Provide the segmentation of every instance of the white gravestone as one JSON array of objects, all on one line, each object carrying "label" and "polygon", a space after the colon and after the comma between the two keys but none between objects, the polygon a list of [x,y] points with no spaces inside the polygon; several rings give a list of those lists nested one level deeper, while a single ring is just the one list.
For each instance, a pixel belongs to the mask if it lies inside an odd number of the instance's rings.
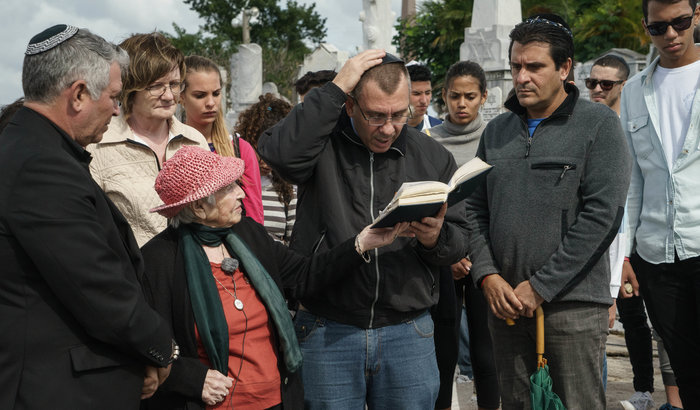
[{"label": "white gravestone", "polygon": [[238,45],[238,51],[231,57],[231,98],[235,110],[237,105],[249,105],[258,101],[258,97],[262,91],[263,76],[262,59],[262,49],[259,45],[251,43]]},{"label": "white gravestone", "polygon": [[231,108],[226,115],[226,120],[227,126],[231,129],[237,118],[239,113],[243,111],[251,105],[257,102],[262,92],[263,77],[262,56],[262,48],[257,44],[252,43],[248,44],[240,44],[236,53],[231,56]]},{"label": "white gravestone", "polygon": [[465,40],[460,48],[460,59],[478,62],[486,71],[509,69],[508,52],[509,42],[509,34],[513,27],[522,21],[521,7],[520,0],[475,0],[472,15],[472,26],[465,28]]},{"label": "white gravestone", "polygon": [[333,70],[338,72],[348,59],[348,52],[338,50],[334,45],[327,43],[322,43],[310,54],[306,55],[297,75],[297,80],[310,71],[313,72],[323,70]]},{"label": "white gravestone", "polygon": [[520,0],[475,0],[472,13],[472,26],[465,28],[465,39],[460,48],[460,61],[469,60],[479,63],[486,73],[487,84],[490,94],[483,111],[484,119],[488,120],[505,111],[503,104],[509,92],[512,88],[512,79],[508,54],[510,42],[509,35],[514,26],[522,21],[521,4]]}]

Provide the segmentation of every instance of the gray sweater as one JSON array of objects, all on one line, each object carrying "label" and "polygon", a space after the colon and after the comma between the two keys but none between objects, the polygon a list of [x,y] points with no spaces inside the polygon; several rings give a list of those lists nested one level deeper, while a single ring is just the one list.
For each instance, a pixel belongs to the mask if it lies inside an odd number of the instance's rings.
[{"label": "gray sweater", "polygon": [[479,143],[480,138],[486,126],[486,124],[480,114],[468,124],[464,125],[453,124],[448,116],[442,124],[437,125],[429,130],[431,136],[440,143],[452,153],[458,166],[462,165],[474,157]]},{"label": "gray sweater", "polygon": [[616,234],[623,215],[631,167],[627,146],[617,115],[604,105],[578,99],[578,89],[567,84],[568,97],[552,115],[541,122],[529,140],[525,110],[514,97],[506,102],[506,107],[511,110],[490,121],[485,130],[476,155],[494,166],[484,186],[466,200],[471,233],[472,277],[478,285],[487,274],[498,273],[513,287],[529,279],[534,290],[547,301],[578,301],[611,304],[609,263],[605,252]]}]

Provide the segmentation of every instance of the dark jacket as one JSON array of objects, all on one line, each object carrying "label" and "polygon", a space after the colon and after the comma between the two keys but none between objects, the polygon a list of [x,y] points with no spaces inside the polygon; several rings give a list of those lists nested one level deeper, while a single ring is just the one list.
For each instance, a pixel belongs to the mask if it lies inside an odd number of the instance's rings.
[{"label": "dark jacket", "polygon": [[0,137],[0,262],[0,408],[65,409],[138,409],[146,364],[164,366],[171,355],[171,334],[165,321],[147,304],[138,281],[142,266],[140,253],[127,222],[92,179],[88,170],[90,155],[48,119],[27,108],[21,108]]},{"label": "dark jacket", "polygon": [[[264,160],[285,178],[299,186],[296,221],[290,246],[306,255],[330,248],[353,236],[370,223],[389,202],[403,182],[433,180],[447,182],[457,168],[452,155],[438,143],[410,126],[405,126],[388,152],[377,154],[370,152],[356,134],[344,109],[345,93],[332,82],[311,90],[302,104],[298,104],[286,118],[261,136],[257,149]],[[304,298],[301,303],[312,312],[335,321],[365,328],[373,328],[396,324],[417,316],[436,303],[439,291],[438,266],[454,263],[466,254],[466,244],[463,239],[465,218],[463,206],[449,208],[436,248],[427,250],[414,239],[400,238],[391,245],[371,252],[372,263],[362,265],[355,274],[318,296]]]},{"label": "dark jacket", "polygon": [[[152,399],[148,400],[144,407],[150,409],[199,409],[205,407],[201,395],[208,367],[198,359],[194,318],[184,268],[184,258],[180,248],[179,235],[176,229],[168,228],[145,244],[142,250],[144,256],[146,271],[143,282],[147,297],[157,311],[167,318],[181,349],[181,358],[173,363],[171,374]],[[298,297],[323,289],[352,271],[362,260],[355,250],[353,240],[349,240],[327,253],[317,255],[310,259],[290,250],[285,246],[271,238],[263,227],[247,217],[245,217],[231,229],[246,243],[281,289],[291,296]],[[303,390],[299,373],[288,373],[278,350],[278,366],[282,382],[282,401],[285,409],[303,409]],[[275,348],[281,344],[277,338]],[[278,337],[272,326],[274,338]]]},{"label": "dark jacket", "polygon": [[512,287],[529,278],[533,288],[547,301],[573,301],[611,304],[609,263],[606,251],[617,233],[623,214],[631,167],[627,146],[617,115],[605,105],[579,99],[578,88],[567,84],[568,96],[552,115],[541,122],[530,140],[525,108],[519,105],[516,97],[509,99],[505,105],[511,112],[502,114],[489,122],[482,136],[476,155],[494,166],[487,178],[485,190],[477,190],[467,201],[468,215],[474,218],[471,235],[472,277],[478,284],[486,274],[500,273]]}]

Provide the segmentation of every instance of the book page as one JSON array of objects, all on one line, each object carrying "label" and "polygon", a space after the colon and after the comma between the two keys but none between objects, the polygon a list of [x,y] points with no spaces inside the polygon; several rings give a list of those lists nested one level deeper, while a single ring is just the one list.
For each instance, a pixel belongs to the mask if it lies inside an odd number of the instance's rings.
[{"label": "book page", "polygon": [[403,183],[395,195],[393,199],[405,198],[441,193],[446,193],[448,190],[448,186],[442,182],[436,181],[419,181],[415,182],[407,182]]},{"label": "book page", "polygon": [[448,185],[450,190],[464,181],[468,180],[476,175],[477,175],[492,167],[478,157],[476,157],[464,164],[460,167],[455,172],[450,180]]}]

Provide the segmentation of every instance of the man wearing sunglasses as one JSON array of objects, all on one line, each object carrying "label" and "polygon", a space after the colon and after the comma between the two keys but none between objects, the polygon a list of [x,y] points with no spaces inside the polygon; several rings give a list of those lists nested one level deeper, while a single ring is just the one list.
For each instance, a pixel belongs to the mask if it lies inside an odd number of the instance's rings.
[{"label": "man wearing sunglasses", "polygon": [[[437,303],[441,291],[439,268],[457,262],[466,254],[465,210],[463,206],[453,206],[419,222],[412,222],[408,232],[414,237],[399,238],[392,246],[367,254],[357,247],[367,263],[346,278],[330,286],[321,294],[303,299],[294,321],[304,359],[302,373],[306,407],[312,409],[413,408],[434,409],[439,387],[439,378],[433,338],[435,326],[428,310]],[[410,78],[403,61],[381,50],[368,50],[348,60],[332,81],[309,92],[287,117],[260,137],[258,148],[260,156],[286,179],[298,185],[299,193],[296,221],[290,245],[295,250],[308,254],[332,247],[352,237],[379,214],[403,182],[426,180],[448,181],[457,167],[452,155],[438,142],[406,124],[410,117]]]},{"label": "man wearing sunglasses", "polygon": [[621,120],[634,161],[627,206],[630,238],[622,281],[631,285],[630,296],[642,294],[652,323],[664,342],[676,378],[684,408],[700,408],[700,283],[700,219],[697,212],[700,207],[700,95],[700,45],[693,44],[693,32],[700,20],[700,10],[696,0],[644,0],[642,5],[644,17],[642,24],[660,54],[646,69],[628,81],[622,93]]},{"label": "man wearing sunglasses", "polygon": [[608,54],[596,60],[591,68],[590,77],[585,79],[585,85],[590,91],[590,99],[595,102],[604,103],[620,116],[620,99],[621,93],[629,74],[629,68],[626,62],[620,57],[610,54]]}]

